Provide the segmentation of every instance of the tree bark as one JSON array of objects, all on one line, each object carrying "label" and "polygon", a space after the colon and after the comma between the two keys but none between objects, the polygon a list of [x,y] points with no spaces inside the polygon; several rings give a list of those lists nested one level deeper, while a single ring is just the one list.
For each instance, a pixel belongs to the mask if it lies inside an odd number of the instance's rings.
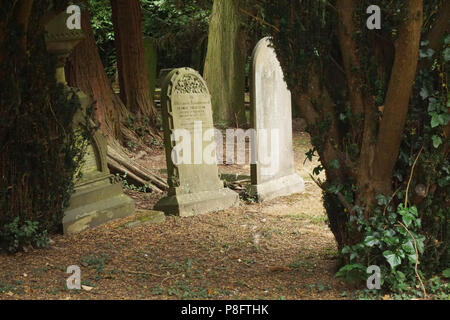
[{"label": "tree bark", "polygon": [[145,116],[150,119],[151,123],[155,123],[157,117],[157,113],[153,101],[147,74],[143,37],[142,24],[142,14],[139,0],[111,0],[111,4],[113,17],[115,36],[115,42],[117,54],[117,60],[121,99],[129,111],[140,119]]},{"label": "tree bark", "polygon": [[245,65],[247,56],[246,39],[246,35],[241,26],[241,18],[238,5],[236,1],[228,0],[214,0],[212,12],[210,20],[207,55],[205,63],[204,76],[211,94],[214,119],[217,122],[226,125],[233,125],[240,126],[246,123],[246,118],[244,106],[245,82]]},{"label": "tree bark", "polygon": [[91,25],[91,18],[88,9],[82,8],[82,29],[86,37],[74,50],[68,60],[66,66],[66,78],[69,86],[76,87],[87,94],[92,96],[96,102],[95,119],[99,122],[101,130],[107,138],[121,139],[121,120],[129,114],[124,105],[112,90],[111,85],[105,73],[98,51]]},{"label": "tree bark", "polygon": [[406,20],[400,29],[398,39],[395,45],[395,56],[389,84],[385,101],[385,107],[379,129],[373,165],[372,183],[375,194],[390,194],[392,191],[391,182],[393,169],[398,158],[399,149],[408,111],[409,103],[416,74],[417,64],[419,52],[421,33],[423,22],[423,0],[409,0],[408,12]]}]

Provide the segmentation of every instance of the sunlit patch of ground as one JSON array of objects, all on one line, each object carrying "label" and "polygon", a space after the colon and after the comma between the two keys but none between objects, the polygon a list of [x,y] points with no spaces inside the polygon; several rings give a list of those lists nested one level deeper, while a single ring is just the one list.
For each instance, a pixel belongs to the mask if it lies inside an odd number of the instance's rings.
[{"label": "sunlit patch of ground", "polygon": [[[320,189],[308,178],[318,161],[304,163],[304,154],[310,147],[308,134],[297,133],[294,140],[296,168],[306,181],[306,192],[260,204],[242,204],[236,208],[189,218],[168,217],[165,223],[157,225],[146,224],[131,228],[123,227],[129,219],[124,219],[75,235],[54,237],[50,248],[19,253],[15,255],[0,254],[0,299],[243,299],[341,299],[342,284],[334,278],[337,251],[334,239],[326,223],[326,216],[323,208]],[[87,290],[75,291],[66,289],[66,270],[69,265],[81,266],[82,283]],[[130,192],[140,208],[151,208],[160,196]],[[250,175],[248,166],[225,166],[221,166],[222,172]],[[155,172],[164,170],[163,149],[154,152],[161,153],[151,167]],[[153,154],[142,158],[143,163],[151,161]]]}]

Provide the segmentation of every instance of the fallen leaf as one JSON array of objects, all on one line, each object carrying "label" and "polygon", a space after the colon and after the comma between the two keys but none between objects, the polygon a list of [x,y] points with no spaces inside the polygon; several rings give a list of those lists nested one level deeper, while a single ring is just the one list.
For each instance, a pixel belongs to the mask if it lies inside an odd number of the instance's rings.
[{"label": "fallen leaf", "polygon": [[94,288],[89,286],[83,285],[82,285],[82,289],[86,291],[90,291]]}]

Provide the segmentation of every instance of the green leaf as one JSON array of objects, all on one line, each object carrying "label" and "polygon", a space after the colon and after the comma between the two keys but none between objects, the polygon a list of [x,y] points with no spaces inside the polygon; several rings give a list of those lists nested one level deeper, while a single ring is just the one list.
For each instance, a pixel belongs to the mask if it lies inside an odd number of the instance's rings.
[{"label": "green leaf", "polygon": [[444,270],[442,274],[444,278],[450,279],[450,268],[446,268],[448,269]]},{"label": "green leaf", "polygon": [[420,93],[420,95],[422,98],[424,100],[430,96],[430,94],[428,88],[424,87],[422,87]]},{"label": "green leaf", "polygon": [[383,241],[389,246],[393,246],[399,243],[399,241],[398,237],[383,237]]},{"label": "green leaf", "polygon": [[437,149],[443,142],[441,137],[437,135],[433,135],[432,137],[434,149],[435,148]]},{"label": "green leaf", "polygon": [[431,127],[434,128],[439,127],[437,126],[441,125],[440,119],[438,114],[434,112],[430,113],[430,114],[432,118],[431,119]]},{"label": "green leaf", "polygon": [[408,240],[407,242],[402,245],[402,249],[406,252],[412,254],[414,253],[415,255],[415,250],[414,246],[412,242],[412,240]]},{"label": "green leaf", "polygon": [[393,269],[399,265],[401,264],[401,257],[398,256],[393,253],[392,251],[388,250],[383,252],[383,256],[385,257],[387,261],[390,265],[392,269]]},{"label": "green leaf", "polygon": [[424,250],[424,246],[425,236],[421,236],[419,237],[415,236],[417,248],[420,254],[423,254]]},{"label": "green leaf", "polygon": [[445,62],[446,62],[450,61],[450,48],[446,48],[443,53],[443,55]]},{"label": "green leaf", "polygon": [[416,262],[417,264],[417,257],[415,253],[414,254],[410,254],[408,255],[408,259],[410,262],[415,264]]},{"label": "green leaf", "polygon": [[418,210],[416,206],[413,206],[409,208],[409,212],[415,217],[418,217]]},{"label": "green leaf", "polygon": [[372,247],[379,244],[381,242],[378,239],[373,236],[367,236],[364,241],[365,245],[369,247]]},{"label": "green leaf", "polygon": [[411,215],[407,214],[403,215],[402,214],[402,219],[404,224],[405,224],[406,227],[409,227],[410,226],[413,219],[413,217]]},{"label": "green leaf", "polygon": [[335,275],[336,278],[340,278],[345,277],[351,272],[355,272],[356,270],[356,273],[365,274],[367,268],[360,264],[348,264],[341,268]]}]

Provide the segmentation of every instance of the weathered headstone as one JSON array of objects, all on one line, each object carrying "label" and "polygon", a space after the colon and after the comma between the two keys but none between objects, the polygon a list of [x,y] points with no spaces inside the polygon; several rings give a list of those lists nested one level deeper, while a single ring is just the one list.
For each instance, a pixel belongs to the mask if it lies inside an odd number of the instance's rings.
[{"label": "weathered headstone", "polygon": [[[174,70],[168,74],[163,84],[162,97],[163,122],[168,173],[169,192],[168,197],[162,199],[156,204],[155,209],[163,211],[168,214],[174,214],[182,216],[190,216],[203,213],[222,210],[237,205],[239,201],[238,194],[224,186],[223,182],[219,179],[216,155],[216,149],[212,115],[211,98],[206,84],[198,72],[189,68],[181,68]],[[180,132],[185,134],[181,140],[177,138]],[[184,150],[179,152],[182,146]]]},{"label": "weathered headstone", "polygon": [[[107,164],[106,154],[107,150],[106,140],[100,132],[96,131],[89,142],[81,169],[81,178],[75,180],[75,191],[70,200],[70,207],[64,212],[63,225],[64,233],[68,234],[80,232],[91,227],[97,226],[111,220],[124,217],[134,213],[134,201],[123,194],[122,186],[116,177],[110,174]],[[64,67],[67,57],[73,49],[84,37],[81,30],[69,30],[66,26],[68,15],[63,12],[58,15],[46,25],[46,43],[48,52],[54,54],[58,57],[58,62],[56,76],[59,82],[66,84],[64,72]],[[92,105],[92,99],[81,91],[76,90],[82,107],[74,119],[75,128],[86,125],[85,109]]]},{"label": "weathered headstone", "polygon": [[251,193],[257,196],[259,201],[269,200],[278,197],[304,191],[304,180],[295,172],[292,139],[292,125],[291,94],[284,80],[283,73],[275,52],[271,46],[269,38],[264,38],[258,42],[253,53],[252,79],[251,90],[251,116],[252,126],[256,132],[256,140],[254,144],[256,159],[256,163],[251,165],[252,184],[250,189]]}]

